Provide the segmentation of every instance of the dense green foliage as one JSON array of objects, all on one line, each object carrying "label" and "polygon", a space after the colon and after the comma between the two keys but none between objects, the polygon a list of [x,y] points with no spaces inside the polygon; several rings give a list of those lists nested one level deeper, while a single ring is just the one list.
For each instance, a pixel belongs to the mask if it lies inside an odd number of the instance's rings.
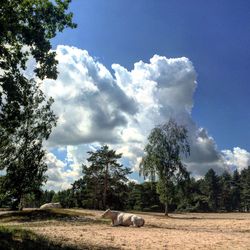
[{"label": "dense green foliage", "polygon": [[153,129],[150,134],[148,138],[148,142],[144,150],[146,154],[142,159],[140,166],[140,173],[145,177],[149,177],[154,181],[156,177],[158,178],[157,187],[157,192],[159,193],[161,202],[165,205],[165,213],[167,216],[168,210],[168,205],[172,202],[172,198],[174,195],[174,187],[176,183],[187,177],[187,172],[181,160],[181,156],[190,154],[190,149],[189,144],[187,138],[187,131],[185,127],[177,124],[174,120],[170,120],[168,123],[164,124]]},{"label": "dense green foliage", "polygon": [[[250,177],[250,166],[239,174],[236,170],[231,176],[227,171],[219,176],[211,168],[202,179],[196,180],[193,178],[188,178],[174,185],[171,200],[169,204],[169,211],[212,212],[235,212],[239,211],[246,212],[250,212],[250,205],[249,194],[250,190],[248,181]],[[157,192],[157,182],[146,182],[139,184],[132,182],[128,182],[124,185],[119,197],[119,202],[117,202],[117,198],[109,200],[108,207],[113,209],[124,210],[151,211],[163,212],[165,207],[160,200],[160,196]],[[58,192],[52,191],[44,191],[39,198],[31,197],[25,199],[25,207],[36,207],[48,202],[60,202],[64,207],[69,208],[76,207],[94,209],[104,209],[101,202],[99,207],[94,203],[92,194],[90,189],[86,189],[85,183],[82,178],[72,184],[72,189],[64,190]],[[113,190],[110,190],[112,196],[118,195]],[[2,205],[5,203],[2,200]]]},{"label": "dense green foliage", "polygon": [[[44,0],[8,0],[1,1],[0,8],[0,139],[0,170],[4,170],[7,173],[1,181],[1,188],[4,193],[4,199],[11,198],[13,208],[22,208],[21,200],[26,194],[30,195],[39,193],[41,187],[46,178],[45,173],[47,169],[44,159],[45,152],[42,146],[43,141],[48,139],[52,129],[56,123],[56,118],[51,109],[53,99],[47,99],[40,88],[41,80],[48,78],[55,79],[57,76],[55,52],[51,51],[50,39],[55,37],[56,33],[61,31],[66,27],[76,27],[72,22],[72,13],[66,13],[71,0],[58,0],[54,1]],[[34,60],[32,72],[27,73],[27,63],[30,58]],[[29,74],[36,78],[36,82],[30,77],[28,77]]]},{"label": "dense green foliage", "polygon": [[[114,208],[122,208],[122,199],[126,199],[126,189],[127,187],[125,183],[128,181],[127,176],[130,172],[130,169],[122,166],[118,161],[121,157],[121,154],[116,154],[115,150],[111,150],[105,145],[99,149],[94,152],[88,152],[90,156],[87,160],[90,164],[89,166],[83,165],[83,175],[82,182],[85,187],[85,191],[84,189],[86,199],[83,204],[87,207],[92,207],[98,209],[103,209],[114,206]],[[75,193],[77,184],[77,183],[73,185]]]},{"label": "dense green foliage", "polygon": [[26,194],[36,193],[40,191],[40,188],[46,179],[45,174],[47,166],[44,160],[45,151],[42,144],[44,139],[48,138],[51,132],[53,126],[55,126],[56,121],[56,117],[50,109],[52,102],[52,100],[47,101],[44,95],[34,82],[28,80],[23,96],[23,108],[20,112],[20,123],[19,127],[15,129],[15,133],[8,133],[7,128],[2,132],[8,139],[8,143],[1,153],[2,163],[7,171],[4,180],[4,188],[15,201],[12,208],[16,208],[22,200],[22,197]]},{"label": "dense green foliage", "polygon": [[71,0],[57,0],[53,1],[47,0],[7,0],[1,1],[0,8],[0,67],[4,72],[0,79],[4,91],[8,96],[14,100],[18,100],[19,88],[19,79],[24,76],[20,70],[21,69],[25,70],[28,57],[31,56],[35,59],[38,64],[35,67],[36,76],[42,79],[47,78],[51,78],[55,79],[57,76],[57,62],[55,59],[55,52],[51,51],[50,39],[56,36],[56,33],[63,31],[65,27],[73,27],[77,26],[72,21],[72,13],[66,13]]}]

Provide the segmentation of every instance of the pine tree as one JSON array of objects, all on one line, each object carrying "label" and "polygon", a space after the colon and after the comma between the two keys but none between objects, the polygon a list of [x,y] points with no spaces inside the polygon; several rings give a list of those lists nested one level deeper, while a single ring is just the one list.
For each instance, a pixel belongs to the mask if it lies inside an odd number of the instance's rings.
[{"label": "pine tree", "polygon": [[232,181],[232,210],[235,211],[240,211],[240,203],[241,199],[240,195],[241,191],[240,182],[240,175],[236,168],[233,174]]},{"label": "pine tree", "polygon": [[230,174],[226,171],[225,171],[219,179],[220,180],[221,194],[220,192],[219,207],[220,209],[226,211],[231,211],[232,209],[232,178]]},{"label": "pine tree", "polygon": [[161,210],[162,206],[161,202],[160,201],[160,197],[158,193],[157,192],[157,183],[155,182],[145,182],[141,184],[142,186],[142,198],[143,210],[146,211],[146,210],[151,211],[157,211]]},{"label": "pine tree", "polygon": [[250,210],[250,167],[249,165],[247,169],[243,169],[241,173],[241,206],[243,210],[244,211],[249,212]]},{"label": "pine tree", "polygon": [[126,190],[126,184],[124,184],[128,181],[127,174],[131,173],[130,169],[122,166],[118,161],[121,158],[122,154],[117,154],[115,150],[110,150],[106,144],[99,149],[94,152],[87,152],[90,156],[87,160],[90,164],[90,166],[83,165],[83,179],[86,184],[86,188],[89,192],[89,197],[92,201],[92,206],[95,208],[99,208],[106,209],[107,206],[111,206],[114,204],[111,200],[123,198],[120,194],[122,190]]},{"label": "pine tree", "polygon": [[138,184],[134,184],[131,190],[130,191],[129,195],[128,202],[129,209],[142,211],[144,206],[143,201],[143,190],[142,185]]},{"label": "pine tree", "polygon": [[84,206],[84,200],[86,196],[87,198],[86,185],[86,184],[82,178],[78,179],[80,180],[75,181],[72,185],[72,190],[74,197],[76,201],[76,206],[79,207],[83,208]]},{"label": "pine tree", "polygon": [[219,198],[220,190],[219,181],[218,177],[213,169],[209,169],[204,178],[204,184],[203,189],[202,187],[204,193],[208,198],[208,200],[209,206],[212,211],[216,211],[218,209],[219,205]]}]

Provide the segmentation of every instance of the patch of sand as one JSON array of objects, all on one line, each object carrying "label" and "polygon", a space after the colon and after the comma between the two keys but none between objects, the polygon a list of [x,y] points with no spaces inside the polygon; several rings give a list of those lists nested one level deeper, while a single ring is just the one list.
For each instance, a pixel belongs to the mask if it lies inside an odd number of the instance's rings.
[{"label": "patch of sand", "polygon": [[[244,213],[213,213],[203,214],[199,213],[177,214],[172,214],[167,218],[158,213],[140,213],[140,216],[143,216],[146,222],[144,227],[140,228],[128,227],[111,227],[111,225],[77,221],[71,222],[66,221],[39,223],[31,223],[23,227],[28,228],[53,240],[68,243],[79,247],[90,246],[124,249],[212,249],[230,249],[234,250],[239,249],[250,250],[250,214]],[[95,216],[91,219],[98,219],[102,212],[89,210],[76,210],[78,211],[89,212]]]}]

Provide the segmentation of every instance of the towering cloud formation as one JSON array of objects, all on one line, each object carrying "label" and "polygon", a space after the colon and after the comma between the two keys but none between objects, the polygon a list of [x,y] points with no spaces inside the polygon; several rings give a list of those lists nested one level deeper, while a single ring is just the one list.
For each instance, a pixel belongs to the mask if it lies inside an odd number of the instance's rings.
[{"label": "towering cloud formation", "polygon": [[49,141],[49,147],[64,147],[66,154],[66,160],[58,160],[50,153],[48,160],[50,167],[57,165],[57,169],[49,170],[50,181],[49,186],[53,188],[53,180],[57,187],[60,182],[64,186],[80,174],[80,165],[86,158],[86,152],[105,142],[124,154],[124,163],[137,170],[148,135],[153,127],[166,121],[171,117],[188,127],[191,146],[191,157],[186,162],[188,169],[194,175],[198,176],[202,175],[211,167],[220,173],[237,162],[241,162],[240,169],[247,161],[234,160],[244,156],[249,162],[250,157],[248,152],[237,157],[240,149],[233,152],[229,151],[218,152],[214,139],[210,137],[205,129],[197,127],[191,116],[193,104],[193,96],[196,86],[196,73],[190,60],[184,57],[180,58],[168,58],[156,55],[147,63],[141,61],[134,64],[134,68],[130,71],[118,64],[113,64],[112,68],[114,72],[110,72],[106,67],[89,55],[87,51],[67,46],[57,46],[57,55],[59,75],[57,81],[47,80],[43,86],[45,93],[55,99],[54,110],[59,118],[57,127],[55,128]]}]

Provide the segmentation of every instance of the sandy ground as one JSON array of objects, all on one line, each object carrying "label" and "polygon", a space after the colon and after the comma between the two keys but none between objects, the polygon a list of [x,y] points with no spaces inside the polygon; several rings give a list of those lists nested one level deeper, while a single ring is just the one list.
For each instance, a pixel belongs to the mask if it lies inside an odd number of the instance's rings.
[{"label": "sandy ground", "polygon": [[89,220],[69,221],[57,221],[37,222],[22,224],[22,227],[28,228],[53,240],[63,242],[66,244],[78,245],[79,249],[84,249],[84,246],[112,249],[182,249],[230,249],[234,250],[239,249],[250,250],[250,214],[244,213],[215,213],[203,214],[199,213],[179,214],[170,214],[169,219],[161,215],[163,214],[151,213],[139,214],[144,218],[146,222],[145,226],[141,228],[127,227],[112,227],[106,224],[95,223],[95,219],[100,217],[101,211],[81,210],[85,213],[92,213],[94,216],[89,216]]}]

